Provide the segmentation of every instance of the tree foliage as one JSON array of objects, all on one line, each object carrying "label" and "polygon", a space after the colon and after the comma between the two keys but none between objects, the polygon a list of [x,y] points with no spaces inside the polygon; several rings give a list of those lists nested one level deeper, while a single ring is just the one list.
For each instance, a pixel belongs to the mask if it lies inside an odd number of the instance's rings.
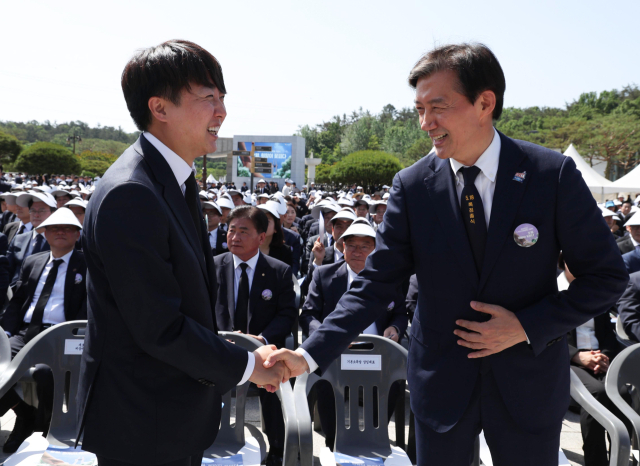
[{"label": "tree foliage", "polygon": [[403,168],[398,158],[393,155],[380,151],[367,150],[351,153],[332,167],[330,176],[333,183],[341,183],[350,185],[355,183],[364,186],[374,186],[386,184],[390,185],[396,173]]},{"label": "tree foliage", "polygon": [[[116,128],[108,126],[102,126],[99,124],[94,128],[90,127],[86,122],[79,121],[64,123],[50,122],[48,120],[42,123],[36,121],[22,122],[0,121],[0,130],[6,133],[13,135],[21,141],[28,143],[41,142],[56,142],[62,145],[66,145],[66,138],[71,135],[78,135],[85,139],[96,139],[118,141],[129,145],[134,143],[139,136],[139,132],[131,133],[127,133],[120,127]],[[62,138],[62,144],[59,137],[56,141],[52,140],[58,135]]]},{"label": "tree foliage", "polygon": [[332,165],[326,164],[318,164],[315,169],[315,183],[324,184],[332,184],[332,180],[331,175]]},{"label": "tree foliage", "polygon": [[81,169],[80,159],[64,147],[56,144],[44,142],[38,142],[28,147],[21,152],[16,161],[15,165],[15,169],[32,175],[49,174],[78,174]]},{"label": "tree foliage", "polygon": [[6,133],[0,132],[0,163],[5,164],[14,163],[19,154],[23,150],[23,146],[17,138],[11,135]]},{"label": "tree foliage", "polygon": [[117,160],[117,156],[109,152],[87,151],[83,151],[78,157],[80,161],[82,173],[83,176],[102,176],[111,165]]}]

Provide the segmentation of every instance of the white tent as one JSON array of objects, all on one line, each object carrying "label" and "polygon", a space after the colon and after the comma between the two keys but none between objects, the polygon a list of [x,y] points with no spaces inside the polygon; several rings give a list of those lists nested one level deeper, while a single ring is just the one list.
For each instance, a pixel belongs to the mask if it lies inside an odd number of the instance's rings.
[{"label": "white tent", "polygon": [[585,182],[596,199],[596,201],[599,194],[600,202],[604,202],[606,193],[612,193],[620,191],[620,187],[614,186],[614,183],[600,175],[585,161],[572,144],[570,145],[563,155],[570,157],[575,163],[578,170],[580,171]]},{"label": "white tent", "polygon": [[625,192],[640,193],[640,165],[624,176],[614,182],[613,182],[612,186],[615,187],[617,191]]},{"label": "white tent", "polygon": [[206,181],[209,184],[217,184],[217,182],[211,173],[207,178]]}]

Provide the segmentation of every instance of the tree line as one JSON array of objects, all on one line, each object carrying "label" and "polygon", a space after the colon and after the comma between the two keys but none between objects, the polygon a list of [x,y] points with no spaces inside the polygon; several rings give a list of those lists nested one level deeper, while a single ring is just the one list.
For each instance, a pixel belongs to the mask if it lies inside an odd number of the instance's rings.
[{"label": "tree line", "polygon": [[[525,140],[564,152],[571,142],[590,165],[600,162],[606,163],[605,176],[610,179],[616,179],[633,169],[640,161],[640,90],[636,84],[625,86],[622,90],[582,93],[579,98],[561,108],[542,107],[516,108],[505,108],[501,117],[496,123],[497,129],[512,138]],[[393,105],[386,105],[378,115],[361,109],[348,115],[335,116],[329,121],[313,126],[301,126],[296,134],[306,138],[307,156],[321,157],[323,163],[316,168],[316,181],[320,183],[360,183],[361,174],[343,169],[342,165],[345,158],[351,154],[366,151],[391,155],[404,167],[410,166],[430,151],[433,146],[426,133],[420,130],[417,111],[413,108],[396,109]],[[392,178],[387,173],[381,183],[389,184]],[[387,172],[388,164],[380,167],[381,171]]]}]

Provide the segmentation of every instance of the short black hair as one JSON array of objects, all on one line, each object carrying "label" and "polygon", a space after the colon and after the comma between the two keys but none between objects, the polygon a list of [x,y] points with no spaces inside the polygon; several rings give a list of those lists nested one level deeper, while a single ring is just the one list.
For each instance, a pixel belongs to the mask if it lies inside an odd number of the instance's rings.
[{"label": "short black hair", "polygon": [[420,78],[430,76],[441,71],[453,71],[457,76],[461,92],[473,104],[482,92],[489,90],[496,95],[496,105],[493,111],[493,119],[498,120],[502,113],[506,83],[503,71],[496,57],[487,46],[477,43],[447,44],[437,48],[422,56],[414,66],[409,75],[408,81],[410,86],[415,89]]},{"label": "short black hair", "polygon": [[263,210],[253,206],[247,205],[235,207],[230,213],[227,220],[227,224],[231,227],[231,223],[234,219],[245,218],[249,218],[252,222],[258,233],[266,233],[268,226],[268,219]]},{"label": "short black hair", "polygon": [[[33,199],[29,199],[28,204],[28,209],[31,209],[32,206],[35,201]],[[57,207],[53,207],[46,205],[50,208],[50,212],[53,213],[57,210]],[[44,202],[40,200],[39,200],[36,202]]]},{"label": "short black hair", "polygon": [[127,63],[121,77],[121,84],[127,107],[134,122],[140,131],[147,130],[151,122],[151,113],[148,107],[148,102],[151,97],[160,97],[168,99],[176,105],[180,105],[180,94],[183,89],[191,90],[191,84],[195,84],[217,88],[221,93],[226,94],[221,66],[215,57],[203,48],[192,42],[184,40],[170,40],[159,45],[138,51]]}]

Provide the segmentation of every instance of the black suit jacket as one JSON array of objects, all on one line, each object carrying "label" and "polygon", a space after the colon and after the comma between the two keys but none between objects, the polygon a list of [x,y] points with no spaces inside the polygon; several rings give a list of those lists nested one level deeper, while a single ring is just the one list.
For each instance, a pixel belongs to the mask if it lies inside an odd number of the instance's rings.
[{"label": "black suit jacket", "polygon": [[624,254],[633,251],[635,248],[631,239],[631,235],[627,235],[615,241],[616,242],[621,253],[622,254]]},{"label": "black suit jacket", "polygon": [[216,242],[215,247],[211,249],[212,251],[213,257],[228,252],[227,237],[227,231],[220,227],[217,229]]},{"label": "black suit jacket", "polygon": [[102,178],[87,209],[84,224],[83,249],[87,264],[88,322],[77,397],[79,437],[84,426],[83,449],[121,461],[142,464],[161,464],[200,453],[213,443],[218,430],[221,411],[221,395],[237,385],[244,373],[248,359],[247,351],[218,337],[214,317],[216,282],[213,258],[209,251],[204,220],[200,211],[201,242],[176,178],[162,155],[141,135],[137,142],[123,153]]},{"label": "black suit jacket", "polygon": [[[22,264],[26,257],[28,257],[27,250],[33,237],[33,230],[29,231],[15,236],[8,249],[6,254],[9,261],[8,269],[10,278],[10,286],[14,288],[18,280],[20,271]],[[40,252],[49,251],[50,247],[44,238],[42,249]]]},{"label": "black suit jacket", "polygon": [[631,340],[636,342],[640,342],[640,272],[635,272],[630,274],[630,280],[625,291],[619,300],[617,305],[618,313],[618,318],[621,320],[624,331]]},{"label": "black suit jacket", "polygon": [[[46,251],[32,255],[25,259],[14,294],[0,322],[3,329],[13,335],[18,333],[24,321],[24,317],[32,302],[41,275],[50,258],[50,252]],[[70,258],[65,278],[64,297],[64,312],[66,321],[79,320],[86,320],[87,316],[86,283],[86,265],[82,251],[74,251]],[[80,280],[76,277],[80,275]]]},{"label": "black suit jacket", "polygon": [[[320,237],[317,233],[316,235],[309,237],[305,247],[305,251],[304,256],[302,260],[301,271],[305,274],[309,275],[308,280],[310,283],[311,275],[315,267],[313,264],[315,258],[312,252],[314,245],[315,241]],[[335,263],[334,246],[325,246],[325,255],[323,259],[322,265],[326,265]]]},{"label": "black suit jacket", "polygon": [[[344,260],[336,264],[326,265],[315,268],[307,297],[302,309],[299,321],[303,334],[309,336],[318,328],[324,320],[335,308],[342,295],[348,290],[348,275],[347,264]],[[378,316],[375,321],[379,336],[383,335],[385,329],[394,325],[398,330],[400,339],[405,332],[408,325],[408,314],[405,299],[399,291],[394,299],[387,304],[387,312]]]},{"label": "black suit jacket", "polygon": [[4,229],[8,224],[14,222],[16,219],[16,215],[7,209],[4,213],[3,211],[1,218],[0,216],[0,228]]},{"label": "black suit jacket", "polygon": [[[278,260],[260,253],[256,266],[250,292],[248,316],[249,333],[253,335],[262,335],[268,342],[280,348],[284,346],[285,340],[290,333],[297,311],[295,304],[295,293],[293,287],[291,267]],[[216,321],[219,329],[225,331],[234,331],[235,307],[234,268],[233,254],[229,252],[215,257],[217,290],[217,299],[215,307]]]},{"label": "black suit jacket", "polygon": [[19,228],[20,222],[18,219],[18,221],[14,221],[9,223],[4,227],[3,232],[7,237],[9,243],[11,243],[13,239],[16,235]]}]

